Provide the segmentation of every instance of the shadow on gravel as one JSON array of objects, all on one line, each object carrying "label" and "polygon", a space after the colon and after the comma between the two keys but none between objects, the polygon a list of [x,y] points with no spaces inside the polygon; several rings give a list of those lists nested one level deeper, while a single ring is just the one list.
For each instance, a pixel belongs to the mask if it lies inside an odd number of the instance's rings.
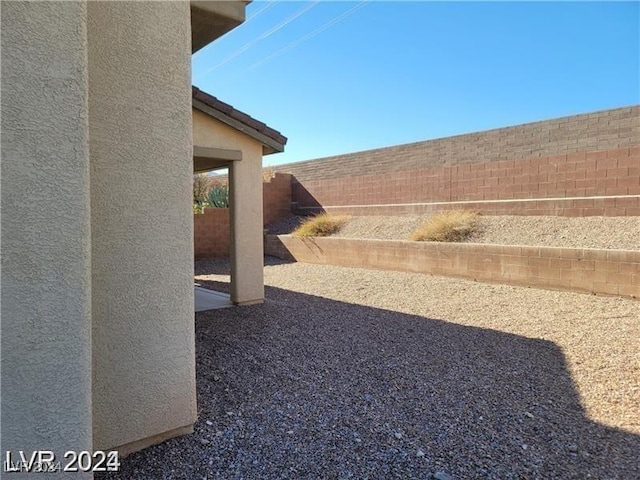
[{"label": "shadow on gravel", "polygon": [[[230,284],[226,281],[221,281],[203,280],[197,277],[201,275],[217,275],[226,276],[230,275],[230,263],[228,258],[215,258],[211,259],[200,259],[195,262],[194,272],[196,277],[196,284],[204,288],[224,293],[230,293]],[[296,263],[288,260],[285,260],[270,256],[265,256],[264,266],[273,266],[291,263]]]},{"label": "shadow on gravel", "polygon": [[198,419],[194,435],[171,440],[123,459],[121,473],[98,478],[210,478],[332,478],[429,478],[438,471],[440,478],[524,478],[640,478],[637,455],[640,450],[640,436],[595,423],[586,417],[560,350],[554,343],[321,298],[267,287],[267,301],[262,305],[205,312],[196,316]]}]

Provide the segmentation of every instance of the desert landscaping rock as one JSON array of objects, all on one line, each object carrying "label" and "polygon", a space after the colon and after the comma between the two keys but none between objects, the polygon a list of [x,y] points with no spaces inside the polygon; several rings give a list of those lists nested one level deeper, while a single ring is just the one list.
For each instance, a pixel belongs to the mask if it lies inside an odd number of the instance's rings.
[{"label": "desert landscaping rock", "polygon": [[[269,258],[265,267],[266,303],[196,314],[198,417],[194,434],[173,439],[124,458],[120,472],[95,478],[132,479],[328,479],[407,479],[411,478],[492,479],[639,479],[640,425],[640,302],[627,299],[490,284],[427,275],[302,264],[288,264]],[[196,280],[205,287],[221,289],[228,285],[228,264],[221,260],[196,262]]]},{"label": "desert landscaping rock", "polygon": [[278,235],[283,234],[288,234],[294,231],[301,223],[306,217],[297,216],[293,215],[290,215],[282,219],[267,226],[267,230],[269,234],[274,234]]},{"label": "desert landscaping rock", "polygon": [[[479,230],[468,242],[513,245],[550,246],[558,247],[640,250],[640,217],[561,217],[539,216],[487,216],[479,216]],[[406,215],[408,216],[366,216],[352,217],[335,237],[398,240],[408,240],[411,233],[430,216]],[[269,227],[269,233],[284,234],[292,232],[299,223],[302,217],[291,216]]]},{"label": "desert landscaping rock", "polygon": [[438,471],[440,472],[436,472],[433,477],[434,477],[435,480],[452,480],[452,477],[444,472]]}]

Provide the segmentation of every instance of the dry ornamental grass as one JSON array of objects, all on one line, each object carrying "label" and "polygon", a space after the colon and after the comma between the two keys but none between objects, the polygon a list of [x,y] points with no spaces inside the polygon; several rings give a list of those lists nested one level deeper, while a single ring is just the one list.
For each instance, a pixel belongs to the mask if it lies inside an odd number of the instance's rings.
[{"label": "dry ornamental grass", "polygon": [[456,242],[464,240],[474,233],[477,227],[478,213],[466,210],[451,210],[438,213],[433,216],[425,223],[412,233],[411,239],[415,241]]},{"label": "dry ornamental grass", "polygon": [[345,216],[334,216],[326,214],[319,214],[304,221],[293,233],[294,236],[301,237],[321,237],[333,235],[339,231],[342,227],[348,221],[349,217]]}]

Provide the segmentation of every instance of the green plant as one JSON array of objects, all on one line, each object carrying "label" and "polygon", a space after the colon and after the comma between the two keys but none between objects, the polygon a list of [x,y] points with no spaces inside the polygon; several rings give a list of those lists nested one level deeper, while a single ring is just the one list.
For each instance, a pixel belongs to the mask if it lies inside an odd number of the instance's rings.
[{"label": "green plant", "polygon": [[477,230],[478,213],[467,210],[450,210],[437,213],[416,229],[411,235],[411,239],[415,241],[457,242],[467,239],[473,233]]},{"label": "green plant", "polygon": [[206,205],[205,203],[195,202],[193,204],[193,213],[196,214],[203,214]]},{"label": "green plant", "polygon": [[323,213],[309,218],[302,223],[293,233],[294,236],[299,237],[318,237],[329,236],[338,232],[350,218],[346,216],[333,216]]},{"label": "green plant", "polygon": [[217,208],[229,208],[229,194],[228,185],[214,185],[209,192],[207,198],[207,203],[211,206]]}]

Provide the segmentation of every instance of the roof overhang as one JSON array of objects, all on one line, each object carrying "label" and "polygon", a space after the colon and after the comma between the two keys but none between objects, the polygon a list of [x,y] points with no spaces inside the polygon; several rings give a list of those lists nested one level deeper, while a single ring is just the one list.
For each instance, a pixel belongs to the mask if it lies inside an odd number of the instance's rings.
[{"label": "roof overhang", "polygon": [[230,162],[242,160],[242,152],[237,150],[214,148],[198,146],[194,146],[193,149],[194,169],[194,173],[202,173],[221,168],[228,167]]},{"label": "roof overhang", "polygon": [[192,45],[192,53],[194,53],[207,45],[239,25],[245,21],[245,10],[246,6],[250,1],[241,0],[223,1],[210,1],[190,1],[191,17]]},{"label": "roof overhang", "polygon": [[269,154],[283,152],[285,145],[270,137],[250,127],[244,123],[208,105],[200,100],[193,98],[192,103],[193,107],[202,112],[255,139],[263,145],[263,154]]}]

